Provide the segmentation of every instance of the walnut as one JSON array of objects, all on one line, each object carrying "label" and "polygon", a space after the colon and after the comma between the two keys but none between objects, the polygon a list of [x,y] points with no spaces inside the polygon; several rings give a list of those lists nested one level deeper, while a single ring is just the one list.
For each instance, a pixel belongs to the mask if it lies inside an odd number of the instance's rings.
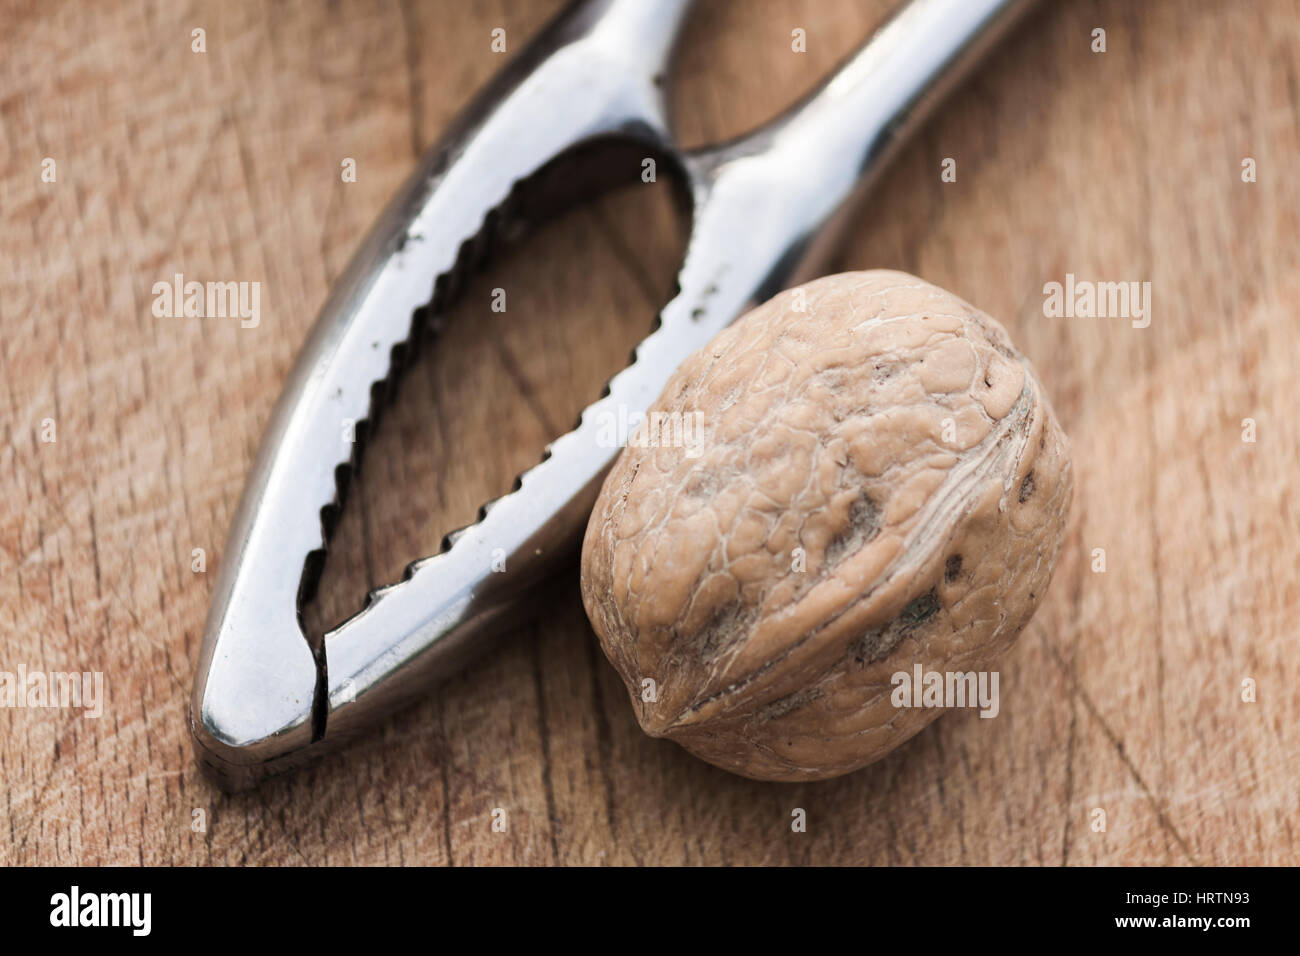
[{"label": "walnut", "polygon": [[744,776],[773,780],[821,779],[848,772],[878,759],[921,730],[943,710],[893,705],[891,677],[898,672],[988,672],[1025,626],[1047,589],[1073,492],[1068,444],[1034,371],[997,322],[955,296],[904,272],[868,271],[829,276],[780,294],[740,319],[680,366],[608,475],[589,521],[582,553],[581,585],[585,607],[605,652],[627,685],[640,725],[651,735],[669,737],[703,759]]}]

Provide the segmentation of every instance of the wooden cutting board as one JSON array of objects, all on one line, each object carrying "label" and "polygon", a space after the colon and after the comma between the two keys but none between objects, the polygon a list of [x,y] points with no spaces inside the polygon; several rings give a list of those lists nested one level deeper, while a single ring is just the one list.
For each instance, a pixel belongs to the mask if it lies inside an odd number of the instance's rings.
[{"label": "wooden cutting board", "polygon": [[[1077,485],[1068,538],[1047,600],[1003,666],[998,719],[954,712],[877,765],[826,784],[770,785],[732,777],[642,733],[586,622],[573,573],[501,649],[343,753],[249,794],[223,796],[194,769],[185,715],[213,579],[249,463],[286,372],[328,290],[384,202],[470,94],[505,62],[490,46],[498,26],[516,51],[556,10],[556,2],[63,4],[16,0],[3,13],[0,71],[0,670],[98,670],[106,676],[102,717],[75,710],[0,709],[0,863],[1027,863],[1295,863],[1300,739],[1300,546],[1297,271],[1299,22],[1287,2],[1046,3],[936,116],[861,211],[835,269],[899,267],[948,288],[1000,318],[1038,367],[1074,446]],[[663,183],[631,187],[577,209],[504,254],[470,285],[443,338],[410,371],[372,446],[334,547],[313,622],[335,621],[510,484],[599,392],[669,295],[684,236]],[[690,145],[745,131],[806,91],[879,22],[890,0],[705,2],[687,29],[674,98],[681,137]],[[174,277],[261,283],[260,324],[153,316],[153,284]],[[1150,322],[1045,315],[1043,288],[1067,278],[1151,283]],[[492,289],[508,290],[507,312],[491,311]],[[807,53],[791,51],[792,30],[806,31]],[[807,832],[791,832],[794,810],[806,811]]]}]

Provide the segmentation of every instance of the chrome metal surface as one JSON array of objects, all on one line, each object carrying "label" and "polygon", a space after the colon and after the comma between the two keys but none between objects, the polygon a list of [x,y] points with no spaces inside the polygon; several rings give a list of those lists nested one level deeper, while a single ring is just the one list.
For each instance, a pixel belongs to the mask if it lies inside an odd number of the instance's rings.
[{"label": "chrome metal surface", "polygon": [[[677,365],[750,307],[816,271],[852,204],[932,106],[1031,0],[913,0],[818,90],[774,121],[735,141],[683,154],[672,144],[664,100],[669,57],[690,0],[594,0],[570,7],[486,88],[428,156],[380,219],[327,301],[271,418],[232,527],[216,583],[192,698],[191,721],[199,761],[222,786],[235,790],[293,766],[364,728],[483,652],[521,604],[574,554],[601,481],[620,449],[600,440],[601,422],[648,409]],[[403,581],[372,593],[365,609],[333,630],[313,652],[301,626],[300,609],[314,590],[329,530],[359,449],[348,441],[349,424],[369,421],[381,408],[381,394],[412,335],[454,290],[468,262],[482,255],[496,229],[551,189],[543,172],[557,156],[584,156],[590,176],[618,176],[618,143],[681,166],[693,203],[692,228],[677,295],[662,311],[660,324],[572,431],[549,445],[547,459],[520,477],[516,490],[484,507],[480,522],[450,536],[443,552],[410,565]],[[622,167],[627,181],[640,172],[639,160]]]}]

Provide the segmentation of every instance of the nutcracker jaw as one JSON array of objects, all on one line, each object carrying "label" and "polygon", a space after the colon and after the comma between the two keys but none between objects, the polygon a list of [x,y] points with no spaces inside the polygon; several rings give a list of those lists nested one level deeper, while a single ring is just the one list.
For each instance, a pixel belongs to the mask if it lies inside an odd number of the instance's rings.
[{"label": "nutcracker jaw", "polygon": [[[450,535],[442,554],[410,565],[401,583],[373,592],[362,612],[312,648],[301,624],[300,610],[316,590],[330,532],[371,428],[404,361],[441,320],[440,312],[494,241],[556,211],[574,198],[592,195],[604,180],[639,174],[642,156],[670,153],[662,86],[675,36],[689,5],[684,1],[599,0],[570,6],[495,78],[429,152],[374,226],[323,307],[271,417],[228,536],[211,603],[191,702],[190,721],[198,762],[223,788],[240,790],[267,775],[294,767],[378,712],[385,712],[430,686],[429,672],[442,673],[466,657],[471,633],[500,622],[503,610],[564,553],[564,537],[543,520],[564,510],[566,500],[535,501],[540,491],[519,492],[498,502],[512,520],[485,521],[478,534]],[[487,577],[480,554],[486,538],[508,550],[510,574]],[[550,480],[562,500],[581,494],[590,481]],[[355,423],[356,442],[344,441],[344,423]],[[530,486],[548,478],[540,465]]]}]

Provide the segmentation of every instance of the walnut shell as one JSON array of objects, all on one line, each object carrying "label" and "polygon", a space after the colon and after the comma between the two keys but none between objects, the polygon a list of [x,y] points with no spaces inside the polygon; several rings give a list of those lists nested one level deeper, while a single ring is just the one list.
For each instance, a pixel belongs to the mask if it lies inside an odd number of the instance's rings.
[{"label": "walnut shell", "polygon": [[680,367],[608,475],[590,518],[582,553],[581,587],[586,610],[606,654],[624,680],[644,731],[673,739],[701,758],[744,776],[773,780],[821,779],[851,771],[879,758],[929,724],[942,710],[893,706],[891,676],[900,671],[988,671],[1025,626],[1048,587],[1073,491],[1068,445],[1033,369],[995,320],[934,285],[904,273],[880,270],[832,275],[782,293],[739,319]]}]

